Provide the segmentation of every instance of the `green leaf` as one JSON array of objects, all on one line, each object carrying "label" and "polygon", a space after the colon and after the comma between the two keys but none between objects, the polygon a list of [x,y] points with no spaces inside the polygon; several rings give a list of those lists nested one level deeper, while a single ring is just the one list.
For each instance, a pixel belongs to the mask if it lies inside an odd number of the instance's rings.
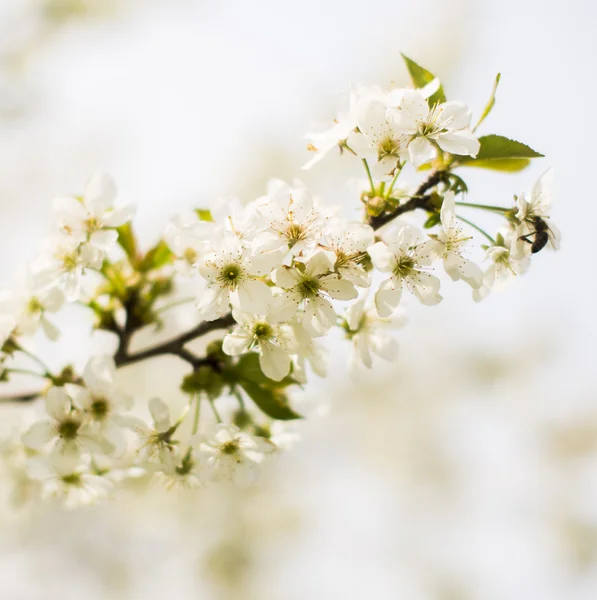
[{"label": "green leaf", "polygon": [[264,384],[270,381],[263,373],[260,367],[258,353],[250,352],[241,356],[234,368],[237,380],[247,381],[259,384]]},{"label": "green leaf", "polygon": [[150,249],[143,258],[139,266],[139,271],[146,272],[155,269],[157,269],[171,262],[173,254],[166,243],[162,239],[157,245]]},{"label": "green leaf", "polygon": [[126,223],[116,228],[118,235],[117,241],[128,257],[131,264],[135,265],[138,258],[138,253],[136,239],[130,223]]},{"label": "green leaf", "polygon": [[524,169],[529,163],[531,158],[539,158],[545,156],[522,143],[499,135],[491,134],[490,135],[479,137],[480,149],[476,158],[465,156],[460,156],[455,159],[458,166],[471,166],[492,169],[509,172],[515,172]]},{"label": "green leaf", "polygon": [[493,108],[495,104],[495,95],[500,81],[501,75],[499,72],[496,77],[490,98],[484,109],[484,110],[479,119],[472,132],[474,132],[489,114]]},{"label": "green leaf", "polygon": [[433,227],[438,224],[441,220],[441,217],[439,213],[432,213],[425,222],[423,226],[425,229],[429,229]]},{"label": "green leaf", "polygon": [[200,220],[202,221],[213,222],[214,220],[210,210],[208,209],[195,209],[195,212]]},{"label": "green leaf", "polygon": [[[417,88],[422,88],[433,81],[436,77],[434,74],[425,69],[403,54],[400,54],[404,60],[413,84]],[[429,105],[432,106],[436,103],[442,103],[446,101],[444,90],[442,85],[440,84],[438,90],[428,98]]]},{"label": "green leaf", "polygon": [[287,398],[282,388],[271,388],[249,381],[242,381],[239,385],[253,401],[261,411],[271,418],[279,420],[292,420],[302,418],[299,414],[294,411],[290,406]]},{"label": "green leaf", "polygon": [[526,168],[530,163],[530,159],[520,158],[512,158],[510,159],[506,158],[504,159],[486,160],[476,161],[478,160],[463,162],[461,166],[482,168],[505,172],[510,172],[512,173],[520,171]]},{"label": "green leaf", "polygon": [[234,367],[236,381],[247,381],[262,385],[266,385],[273,388],[282,388],[297,383],[296,380],[289,375],[280,381],[275,381],[268,378],[262,371],[259,362],[259,355],[253,351],[242,355],[237,363]]},{"label": "green leaf", "polygon": [[493,134],[479,137],[480,146],[480,150],[476,158],[468,157],[457,158],[459,162],[462,163],[470,161],[491,160],[509,158],[539,158],[545,156],[522,143],[499,135]]}]

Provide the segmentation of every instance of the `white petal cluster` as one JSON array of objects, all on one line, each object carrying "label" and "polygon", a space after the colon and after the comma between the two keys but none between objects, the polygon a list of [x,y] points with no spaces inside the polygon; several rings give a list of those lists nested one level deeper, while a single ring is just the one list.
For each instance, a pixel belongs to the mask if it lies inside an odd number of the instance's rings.
[{"label": "white petal cluster", "polygon": [[118,236],[116,228],[131,219],[135,209],[129,205],[116,208],[115,203],[117,192],[113,179],[106,174],[95,174],[88,184],[83,195],[57,198],[53,204],[57,225],[55,234],[44,240],[41,254],[32,266],[38,285],[45,287],[59,286],[69,301],[77,300],[81,293],[81,279],[87,269],[99,270],[107,253],[115,246]]},{"label": "white petal cluster", "polygon": [[[329,129],[307,135],[313,157],[303,168],[311,167],[335,148],[355,161],[366,177],[352,206],[328,207],[299,181],[270,180],[266,194],[243,206],[239,201],[214,202],[209,210],[200,208],[174,217],[152,249],[142,249],[127,224],[134,209],[116,204],[116,187],[109,175],[95,174],[81,196],[60,197],[53,204],[55,223],[53,234],[43,241],[41,253],[28,268],[25,285],[0,292],[0,382],[18,375],[35,376],[44,382],[35,393],[17,397],[45,410],[20,436],[19,477],[44,497],[61,499],[67,507],[90,504],[108,495],[115,484],[132,477],[157,478],[168,488],[193,489],[213,481],[230,481],[242,487],[255,483],[265,458],[296,440],[296,432],[279,424],[304,417],[295,411],[291,385],[307,383],[310,373],[326,376],[326,336],[336,329],[352,346],[351,364],[372,368],[377,357],[392,361],[399,347],[392,331],[403,323],[401,305],[410,295],[427,307],[441,303],[440,287],[451,280],[466,282],[476,301],[527,270],[532,256],[547,246],[557,249],[560,237],[551,222],[552,171],[544,173],[528,194],[519,194],[514,207],[474,204],[465,195],[469,187],[454,170],[478,155],[487,158],[487,136],[478,140],[471,126],[471,111],[461,101],[431,101],[445,96],[437,78],[420,89],[356,87],[350,92],[348,106]],[[95,318],[95,326],[117,339],[114,356],[93,356],[79,376],[70,365],[56,373],[21,340],[42,331],[51,341],[60,337],[53,315],[65,305],[78,300]],[[175,411],[171,402],[152,397],[135,414],[132,398],[117,385],[117,368],[165,354],[185,362],[188,369],[179,388],[188,396],[188,405]],[[150,335],[162,326],[161,311],[185,302],[174,296],[184,286],[196,308],[196,323],[172,339],[135,351],[132,337],[142,330]],[[486,210],[506,221],[493,237],[461,210]],[[428,171],[412,182],[397,179],[409,172]],[[518,150],[525,145],[502,138]]]},{"label": "white petal cluster", "polygon": [[324,132],[309,134],[309,149],[315,152],[314,157],[303,166],[308,169],[320,160],[336,146],[345,149],[370,162],[372,175],[382,181],[391,179],[399,163],[410,162],[413,166],[418,167],[434,159],[439,151],[462,156],[476,156],[481,146],[471,128],[471,110],[459,100],[430,105],[424,90],[402,88],[386,90],[376,87],[360,86],[351,92],[349,110],[340,114],[330,129]]}]

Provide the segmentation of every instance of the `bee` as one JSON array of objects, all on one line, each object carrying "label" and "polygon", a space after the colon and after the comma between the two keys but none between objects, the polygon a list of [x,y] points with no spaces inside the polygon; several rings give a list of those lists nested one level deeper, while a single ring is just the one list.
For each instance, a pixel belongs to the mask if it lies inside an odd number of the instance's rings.
[{"label": "bee", "polygon": [[536,216],[531,216],[525,219],[526,223],[534,229],[527,234],[517,238],[531,244],[531,252],[534,254],[542,250],[548,243],[555,249],[557,249],[557,242],[556,237],[553,231],[542,217]]}]

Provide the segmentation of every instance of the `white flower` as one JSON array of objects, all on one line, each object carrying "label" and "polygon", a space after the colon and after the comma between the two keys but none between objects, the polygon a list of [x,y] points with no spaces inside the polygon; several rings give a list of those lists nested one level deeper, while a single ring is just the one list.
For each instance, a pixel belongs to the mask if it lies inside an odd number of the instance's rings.
[{"label": "white flower", "polygon": [[[353,110],[339,113],[332,126],[326,130],[319,132],[313,131],[308,133],[306,137],[308,141],[307,149],[315,154],[301,169],[307,170],[317,163],[329,153],[333,148],[340,147],[345,142],[349,135],[357,126],[355,116]],[[354,100],[354,94],[351,94],[351,104]]]},{"label": "white flower", "polygon": [[422,270],[431,264],[429,249],[423,244],[419,243],[419,233],[414,227],[407,225],[402,225],[387,245],[383,242],[378,242],[369,248],[368,252],[374,265],[380,272],[391,273],[390,279],[383,281],[375,295],[375,303],[378,313],[382,317],[389,317],[399,304],[404,284],[424,305],[433,305],[439,303],[442,298],[439,293],[440,281],[434,276]]},{"label": "white flower", "polygon": [[200,220],[194,211],[176,216],[167,226],[164,233],[164,239],[173,253],[178,259],[175,265],[181,274],[188,276],[195,272],[199,260],[211,250],[211,241],[214,230],[214,223]]},{"label": "white flower", "polygon": [[387,105],[379,96],[366,96],[361,98],[356,108],[356,120],[359,132],[352,132],[347,139],[347,146],[356,153],[358,157],[369,160],[371,172],[374,177],[383,181],[391,179],[399,161],[405,158],[408,138],[401,129],[397,127],[393,120],[388,120],[386,116]]},{"label": "white flower", "polygon": [[487,249],[485,259],[492,262],[483,275],[483,285],[478,289],[473,289],[473,297],[475,301],[479,301],[487,296],[494,287],[503,285],[515,277],[525,272],[529,266],[530,260],[528,255],[520,255],[517,251],[517,238],[516,233],[509,232],[510,235],[503,236],[504,241],[504,245],[497,245],[491,246]]},{"label": "white flower", "polygon": [[40,289],[57,286],[63,291],[66,298],[69,302],[78,300],[81,294],[81,285],[86,269],[100,270],[103,260],[103,254],[96,248],[88,244],[79,244],[75,239],[62,235],[55,235],[42,241],[42,255],[32,264],[32,277],[35,286]]},{"label": "white flower", "polygon": [[72,386],[68,388],[74,405],[87,416],[89,429],[95,431],[114,446],[114,452],[118,457],[124,453],[126,443],[123,428],[136,428],[138,424],[138,419],[120,413],[132,408],[133,401],[131,397],[117,388],[114,381],[116,372],[116,368],[113,358],[107,355],[103,355],[90,358],[84,370],[83,379],[86,387]]},{"label": "white flower", "polygon": [[29,477],[42,483],[41,497],[45,499],[54,498],[61,498],[66,509],[73,509],[78,507],[91,505],[108,496],[114,485],[106,478],[90,473],[86,467],[82,466],[72,468],[52,463],[41,457],[34,457],[28,461],[26,468]]},{"label": "white flower", "polygon": [[430,237],[434,238],[426,244],[437,257],[443,259],[444,270],[454,281],[463,280],[476,290],[482,286],[483,274],[479,266],[466,258],[463,254],[465,247],[472,237],[465,234],[455,215],[455,198],[453,192],[447,192],[444,196],[441,209],[441,229],[439,234]]},{"label": "white flower", "polygon": [[116,187],[111,177],[105,174],[95,174],[89,182],[82,197],[67,197],[57,198],[53,203],[53,208],[56,215],[61,232],[72,238],[79,244],[87,244],[103,253],[107,252],[116,243],[118,236],[115,228],[130,220],[134,214],[134,207],[129,205],[117,208],[113,205],[117,194]]},{"label": "white flower", "polygon": [[203,319],[208,320],[214,320],[228,312],[230,303],[244,311],[260,313],[266,310],[271,298],[270,288],[260,278],[270,273],[272,266],[272,257],[264,255],[253,255],[243,248],[239,240],[232,236],[227,236],[222,241],[218,249],[204,257],[199,264],[199,272],[208,284],[197,304],[198,308]]},{"label": "white flower", "polygon": [[293,331],[289,325],[281,322],[284,318],[273,309],[267,314],[257,315],[234,310],[232,314],[240,326],[236,328],[223,339],[223,351],[232,356],[240,355],[256,347],[259,353],[259,360],[261,369],[266,376],[275,381],[280,381],[290,373],[291,362],[289,353],[296,349],[296,342],[293,337]]},{"label": "white flower", "polygon": [[353,342],[354,355],[353,360],[359,359],[365,366],[370,368],[372,364],[371,352],[389,361],[393,360],[397,354],[398,348],[396,340],[385,332],[384,329],[397,327],[404,323],[404,319],[388,319],[379,317],[374,307],[366,308],[366,299],[362,298],[351,304],[345,315],[345,328],[347,338]]},{"label": "white flower", "polygon": [[113,445],[86,424],[83,413],[73,409],[70,398],[63,387],[52,387],[46,394],[45,403],[46,411],[52,420],[42,420],[35,423],[22,436],[23,443],[30,448],[40,450],[49,442],[54,442],[50,457],[54,464],[72,468],[79,465],[82,451],[95,452],[102,454],[110,454],[114,449]]},{"label": "white flower", "polygon": [[408,136],[408,153],[411,163],[417,167],[436,157],[436,144],[442,150],[451,154],[476,156],[481,144],[470,129],[471,111],[461,102],[446,102],[430,108],[423,94],[418,90],[403,89],[390,92],[387,100],[389,107],[386,113],[396,131]]},{"label": "white flower", "polygon": [[253,436],[243,432],[235,425],[219,424],[213,438],[200,444],[200,451],[206,458],[204,468],[209,479],[215,481],[230,480],[241,488],[249,486],[257,480],[259,473],[259,464],[263,459],[265,455],[274,452],[276,447],[272,442],[264,438]]},{"label": "white flower", "polygon": [[54,341],[59,338],[60,333],[56,326],[47,318],[46,313],[56,313],[62,306],[65,299],[61,290],[56,287],[41,289],[36,289],[34,279],[30,278],[24,290],[16,292],[8,291],[0,292],[0,312],[11,314],[14,321],[15,335],[34,335],[40,326],[47,338]]},{"label": "white flower", "polygon": [[280,450],[289,450],[303,438],[296,430],[296,424],[283,421],[274,421],[269,428],[270,433],[269,440]]},{"label": "white flower", "polygon": [[320,377],[327,377],[327,362],[328,356],[326,347],[316,339],[313,339],[310,333],[301,323],[294,321],[292,325],[295,338],[298,344],[298,348],[293,358],[293,378],[300,383],[307,383],[306,365],[308,364],[313,372]]},{"label": "white flower", "polygon": [[175,465],[175,444],[173,444],[172,436],[178,426],[171,423],[170,411],[166,404],[159,398],[151,398],[148,404],[149,411],[153,421],[152,428],[140,419],[134,424],[131,420],[130,426],[140,438],[141,443],[138,452],[142,461],[147,462],[153,465],[157,464],[166,469],[173,469]]},{"label": "white flower", "polygon": [[336,222],[324,239],[323,245],[331,250],[336,257],[333,269],[343,278],[360,287],[368,287],[370,283],[368,275],[361,263],[366,254],[367,248],[374,244],[374,233],[372,228],[368,225],[360,223],[350,223]]},{"label": "white flower", "polygon": [[[533,238],[537,229],[537,219],[544,221],[549,220],[551,207],[553,199],[553,169],[549,168],[536,182],[530,194],[522,194],[515,199],[518,210],[516,215],[519,225],[516,230],[517,244],[517,254],[521,256],[531,253]],[[555,250],[559,249],[560,235],[558,229],[552,224],[548,224],[549,231],[545,232],[551,245]]]},{"label": "white flower", "polygon": [[257,234],[252,242],[252,247],[255,253],[272,252],[282,251],[285,256],[282,263],[290,264],[293,257],[297,256],[303,252],[313,249],[321,238],[325,218],[320,213],[310,192],[303,188],[292,188],[280,180],[273,180],[268,187],[268,196],[261,201],[258,210],[266,229]]},{"label": "white flower", "polygon": [[304,312],[302,316],[302,323],[312,335],[317,336],[324,335],[336,322],[336,313],[328,297],[340,300],[350,300],[357,297],[357,292],[353,284],[336,273],[331,272],[333,264],[328,252],[318,251],[306,263],[296,263],[293,268],[281,267],[275,270],[272,276],[275,283],[285,290],[284,297],[287,307],[286,320],[290,320],[297,310],[300,304],[304,303]]},{"label": "white flower", "polygon": [[193,490],[201,486],[202,484],[200,476],[199,463],[193,449],[189,448],[182,456],[179,452],[175,452],[171,455],[171,459],[162,464],[162,468],[157,474],[158,478],[162,480],[166,489]]}]

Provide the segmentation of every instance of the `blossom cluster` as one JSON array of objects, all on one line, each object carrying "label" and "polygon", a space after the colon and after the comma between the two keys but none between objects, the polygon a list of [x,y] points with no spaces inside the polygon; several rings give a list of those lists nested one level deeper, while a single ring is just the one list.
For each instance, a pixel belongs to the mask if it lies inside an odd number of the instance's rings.
[{"label": "blossom cluster", "polygon": [[[529,193],[517,195],[514,207],[469,203],[465,180],[454,171],[468,165],[520,171],[538,154],[529,147],[499,135],[477,136],[476,130],[495,104],[493,95],[474,128],[471,111],[463,102],[447,101],[439,79],[406,58],[414,87],[395,89],[359,86],[350,92],[348,109],[338,115],[331,128],[308,134],[308,149],[315,154],[304,168],[308,169],[334,151],[363,168],[368,181],[355,205],[363,210],[359,221],[346,216],[351,211],[324,203],[300,182],[270,181],[265,195],[246,204],[232,202],[216,210],[200,209],[176,216],[165,228],[163,239],[147,252],[140,252],[130,221],[134,212],[130,205],[116,205],[116,187],[109,175],[94,175],[82,196],[63,197],[54,201],[55,232],[42,243],[40,255],[28,268],[24,291],[6,290],[0,297],[0,336],[4,381],[30,372],[48,382],[38,393],[13,400],[43,400],[45,416],[29,425],[15,444],[22,449],[27,482],[40,481],[41,495],[62,495],[69,507],[105,496],[117,483],[132,477],[154,477],[170,486],[198,487],[209,481],[228,479],[245,486],[255,480],[264,457],[284,446],[296,434],[278,424],[301,417],[292,407],[293,389],[308,380],[310,372],[325,376],[325,337],[337,328],[353,346],[352,366],[372,367],[374,355],[391,361],[397,353],[397,342],[390,330],[403,324],[402,306],[409,295],[426,307],[441,303],[442,278],[467,284],[475,301],[526,270],[532,256],[548,245],[558,248],[558,234],[550,221],[552,170],[543,174]],[[48,315],[75,301],[87,306],[95,318],[95,327],[115,334],[118,344],[115,354],[92,356],[80,377],[70,365],[55,374],[27,346],[38,329],[55,341],[60,332]],[[189,398],[187,409],[173,419],[168,402],[153,397],[139,408],[117,385],[117,369],[162,354],[173,354],[192,367],[180,385]],[[161,326],[161,312],[180,303],[176,288],[184,279],[193,289],[198,327],[137,354],[130,350],[130,339],[141,329]],[[465,210],[482,211],[504,219],[494,236],[460,213]],[[217,330],[222,334],[198,356],[187,348],[186,343]],[[416,185],[398,181],[408,171],[424,178]],[[214,418],[200,424],[201,404],[209,404]],[[32,360],[41,372],[20,368],[20,359]],[[425,215],[422,224],[403,215]],[[151,418],[140,416],[145,405]],[[231,398],[239,405],[229,410]]]}]

